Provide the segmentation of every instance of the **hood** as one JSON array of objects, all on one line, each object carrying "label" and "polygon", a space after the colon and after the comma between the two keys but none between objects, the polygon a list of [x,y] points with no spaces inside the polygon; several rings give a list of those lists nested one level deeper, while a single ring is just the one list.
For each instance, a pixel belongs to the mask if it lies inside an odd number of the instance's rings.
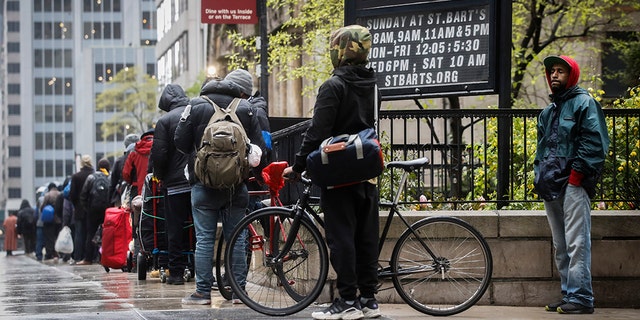
[{"label": "hood", "polygon": [[358,93],[369,93],[373,85],[375,85],[376,79],[374,71],[372,69],[368,69],[361,66],[343,66],[333,70],[333,74],[342,78],[345,82],[349,84],[350,88]]},{"label": "hood", "polygon": [[232,82],[228,80],[220,79],[213,79],[205,84],[202,88],[200,94],[201,95],[217,94],[221,94],[228,95],[234,97],[241,97],[241,90],[239,86]]},{"label": "hood", "polygon": [[165,87],[162,93],[158,104],[158,108],[162,110],[167,112],[178,107],[185,106],[189,104],[189,99],[186,94],[182,87],[176,84],[170,84]]},{"label": "hood", "polygon": [[23,199],[21,203],[20,209],[22,209],[26,208],[31,207],[31,206],[28,200],[27,199]]},{"label": "hood", "polygon": [[577,85],[580,75],[580,69],[578,64],[572,57],[564,56],[549,56],[544,59],[545,71],[547,82],[550,89],[551,87],[550,70],[553,65],[559,63],[563,64],[569,68],[569,77],[565,91]]},{"label": "hood", "polygon": [[153,134],[149,135],[148,136],[145,132],[141,138],[142,139],[135,144],[135,151],[142,155],[149,155],[153,142]]},{"label": "hood", "polygon": [[330,55],[333,67],[336,68],[347,65],[365,65],[369,62],[367,58],[371,47],[371,35],[368,29],[359,25],[351,25],[340,28],[332,33],[330,40]]}]

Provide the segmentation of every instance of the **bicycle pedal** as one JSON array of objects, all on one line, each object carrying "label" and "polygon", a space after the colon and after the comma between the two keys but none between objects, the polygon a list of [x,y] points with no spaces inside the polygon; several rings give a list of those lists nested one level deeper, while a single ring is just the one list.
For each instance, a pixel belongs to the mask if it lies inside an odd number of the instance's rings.
[{"label": "bicycle pedal", "polygon": [[[295,280],[289,280],[287,281],[289,286],[291,286],[295,285],[296,281],[295,283]],[[280,286],[281,288],[282,284],[279,280],[278,285],[279,286]]]},{"label": "bicycle pedal", "polygon": [[251,236],[249,242],[250,242],[251,250],[254,251],[262,250],[264,241],[262,236]]}]

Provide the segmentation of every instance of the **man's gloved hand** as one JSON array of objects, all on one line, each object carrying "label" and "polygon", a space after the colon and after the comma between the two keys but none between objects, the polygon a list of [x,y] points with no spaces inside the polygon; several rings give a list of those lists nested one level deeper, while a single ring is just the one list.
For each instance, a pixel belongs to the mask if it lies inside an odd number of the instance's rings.
[{"label": "man's gloved hand", "polygon": [[581,186],[581,183],[584,177],[584,174],[572,169],[570,174],[568,183],[574,186]]}]

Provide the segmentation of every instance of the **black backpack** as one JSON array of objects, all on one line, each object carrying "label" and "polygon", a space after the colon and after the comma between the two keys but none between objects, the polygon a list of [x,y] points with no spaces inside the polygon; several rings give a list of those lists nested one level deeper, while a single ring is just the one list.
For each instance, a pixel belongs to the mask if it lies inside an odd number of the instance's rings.
[{"label": "black backpack", "polygon": [[102,172],[97,172],[93,174],[94,178],[92,187],[89,194],[90,196],[89,200],[90,200],[89,206],[90,212],[99,212],[104,213],[104,210],[110,206],[110,178]]}]

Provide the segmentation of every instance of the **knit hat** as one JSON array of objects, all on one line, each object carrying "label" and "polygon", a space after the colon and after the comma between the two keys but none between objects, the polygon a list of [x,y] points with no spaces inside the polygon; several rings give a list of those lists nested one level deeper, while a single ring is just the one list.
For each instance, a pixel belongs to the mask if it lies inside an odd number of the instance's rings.
[{"label": "knit hat", "polygon": [[81,158],[81,163],[82,167],[93,167],[92,162],[92,158],[90,155],[86,154],[83,154]]},{"label": "knit hat", "polygon": [[125,148],[129,146],[132,143],[139,141],[139,137],[138,134],[132,133],[133,134],[128,134],[124,139],[124,144]]},{"label": "knit hat", "polygon": [[99,160],[98,165],[98,169],[103,168],[108,171],[110,170],[110,167],[111,165],[108,159],[104,158],[103,158]]},{"label": "knit hat", "polygon": [[228,74],[224,79],[232,82],[241,88],[241,92],[247,94],[245,95],[251,96],[253,92],[253,79],[251,74],[247,71],[243,69],[237,69]]},{"label": "knit hat", "polygon": [[330,57],[334,68],[347,65],[366,65],[368,62],[367,56],[371,47],[371,34],[367,28],[359,25],[350,25],[338,29],[331,34],[330,41]]},{"label": "knit hat", "polygon": [[543,60],[545,67],[545,72],[548,84],[551,88],[551,84],[550,73],[551,69],[555,64],[559,64],[563,65],[569,69],[569,75],[567,84],[565,89],[567,89],[577,85],[580,75],[580,68],[577,62],[572,58],[568,56],[563,55],[559,56],[554,55],[550,55]]}]

